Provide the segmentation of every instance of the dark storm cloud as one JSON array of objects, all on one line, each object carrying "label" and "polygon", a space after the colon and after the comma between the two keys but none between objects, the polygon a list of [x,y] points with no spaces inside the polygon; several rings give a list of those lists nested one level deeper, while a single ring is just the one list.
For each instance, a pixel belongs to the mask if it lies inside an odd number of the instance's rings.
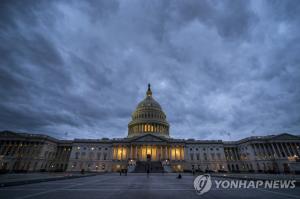
[{"label": "dark storm cloud", "polygon": [[284,132],[299,133],[300,125],[300,68],[299,64],[300,40],[299,22],[300,4],[296,1],[122,1],[36,1],[2,1],[0,7],[0,128],[19,131],[46,133],[59,138],[83,137],[87,138],[110,137],[122,137],[126,135],[127,127],[132,112],[140,100],[144,97],[147,83],[152,83],[154,96],[164,109],[171,125],[171,135],[175,137],[210,139],[236,139],[248,136]]}]

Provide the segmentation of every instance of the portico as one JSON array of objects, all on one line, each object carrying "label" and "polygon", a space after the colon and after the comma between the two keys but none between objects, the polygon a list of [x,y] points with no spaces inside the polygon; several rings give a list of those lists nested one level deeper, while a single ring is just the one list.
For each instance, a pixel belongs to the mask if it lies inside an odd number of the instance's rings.
[{"label": "portico", "polygon": [[115,145],[113,149],[113,160],[125,161],[130,160],[143,161],[147,161],[147,157],[151,157],[151,161],[171,160],[172,161],[183,161],[184,159],[184,145],[173,145],[153,144],[130,144],[126,145]]}]

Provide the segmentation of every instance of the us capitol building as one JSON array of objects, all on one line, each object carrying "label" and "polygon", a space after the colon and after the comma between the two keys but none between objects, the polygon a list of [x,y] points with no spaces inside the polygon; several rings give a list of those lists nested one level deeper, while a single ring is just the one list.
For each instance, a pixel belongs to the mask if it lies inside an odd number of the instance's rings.
[{"label": "us capitol building", "polygon": [[150,86],[148,84],[148,89],[144,100],[139,103],[135,111],[132,113],[131,120],[128,125],[128,137],[121,139],[87,139],[59,140],[49,136],[43,135],[23,133],[17,133],[9,131],[4,131],[0,132],[0,172],[51,171],[68,171],[72,172],[84,170],[92,172],[115,172],[126,168],[128,172],[146,172],[146,169],[152,172],[181,172],[186,171],[219,172],[290,173],[300,173],[300,137],[295,135],[284,133],[276,135],[249,137],[241,140],[228,142],[220,140],[211,140],[177,139],[171,137],[169,132],[170,126],[165,113],[157,101],[153,98]]}]

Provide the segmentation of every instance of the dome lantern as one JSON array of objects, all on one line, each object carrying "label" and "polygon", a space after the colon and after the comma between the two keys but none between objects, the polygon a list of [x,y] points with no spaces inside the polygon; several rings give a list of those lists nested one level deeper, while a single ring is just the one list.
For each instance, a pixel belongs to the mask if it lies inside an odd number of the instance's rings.
[{"label": "dome lantern", "polygon": [[148,87],[148,89],[146,93],[147,96],[152,96],[151,86],[149,82]]}]

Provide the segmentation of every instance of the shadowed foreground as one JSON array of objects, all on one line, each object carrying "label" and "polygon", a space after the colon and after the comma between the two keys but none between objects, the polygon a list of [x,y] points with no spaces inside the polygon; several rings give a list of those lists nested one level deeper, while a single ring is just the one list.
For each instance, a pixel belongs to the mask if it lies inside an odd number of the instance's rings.
[{"label": "shadowed foreground", "polygon": [[193,185],[194,176],[184,174],[182,179],[176,179],[176,174],[150,174],[149,178],[144,174],[140,174],[128,174],[128,176],[120,176],[117,174],[107,174],[75,179],[48,182],[26,185],[10,187],[0,188],[0,198],[6,199],[37,198],[62,198],[66,199],[87,198],[91,199],[96,198],[140,198],[146,199],[147,198],[170,198],[174,199],[179,198],[242,198],[252,198],[259,197],[276,199],[277,198],[300,198],[300,188],[296,187],[295,189],[281,190],[251,189],[233,189],[221,190],[214,187],[207,193],[199,197],[195,192]]}]

